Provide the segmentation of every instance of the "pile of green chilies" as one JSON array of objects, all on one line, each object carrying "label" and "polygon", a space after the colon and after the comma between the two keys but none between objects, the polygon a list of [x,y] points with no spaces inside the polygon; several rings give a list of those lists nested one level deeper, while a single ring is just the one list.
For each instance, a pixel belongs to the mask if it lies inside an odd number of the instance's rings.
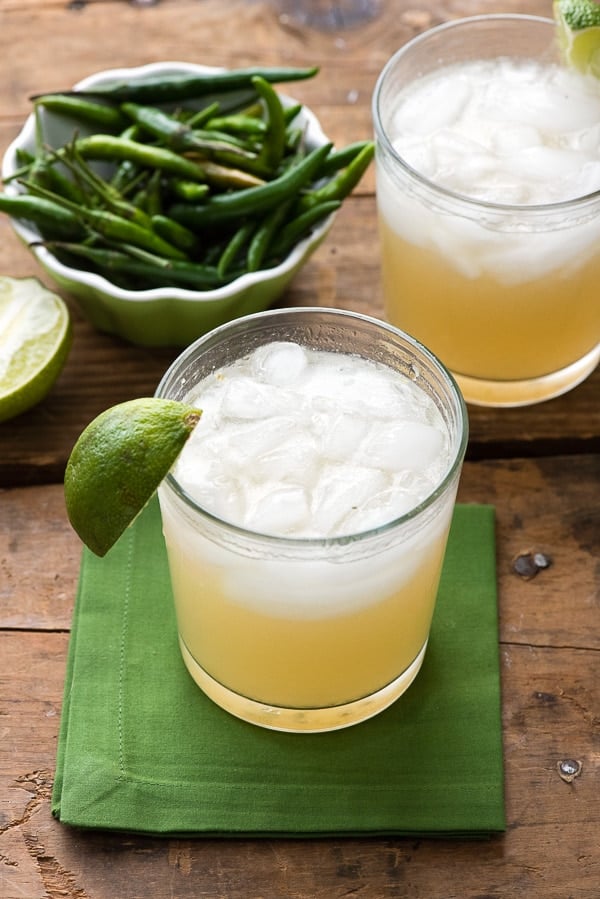
[{"label": "pile of green chilies", "polygon": [[[337,151],[329,144],[311,149],[298,122],[301,105],[285,105],[273,84],[313,77],[318,70],[296,68],[230,69],[198,74],[176,74],[97,86],[93,92],[70,91],[34,96],[37,136],[35,153],[18,152],[18,170],[10,180],[18,182],[20,193],[0,193],[0,211],[35,225],[43,245],[65,265],[97,272],[119,286],[136,290],[170,286],[207,291],[226,284],[245,273],[276,266],[321,221],[335,211],[360,180],[373,157],[372,141],[357,142]],[[39,108],[73,121],[72,137],[63,147],[51,148],[45,144]],[[96,162],[108,163],[109,175],[100,175]]]}]

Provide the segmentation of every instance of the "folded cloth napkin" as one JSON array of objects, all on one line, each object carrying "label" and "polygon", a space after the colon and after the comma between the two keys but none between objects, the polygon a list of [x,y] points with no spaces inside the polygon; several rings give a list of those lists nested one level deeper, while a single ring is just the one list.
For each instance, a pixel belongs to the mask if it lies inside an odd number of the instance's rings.
[{"label": "folded cloth napkin", "polygon": [[103,560],[84,549],[69,654],[52,805],[54,815],[65,823],[81,827],[171,835],[200,836],[455,835],[480,837],[505,829],[495,569],[494,509],[490,506],[460,505],[456,507],[430,642],[422,669],[408,691],[389,709],[365,723],[326,734],[286,734],[259,728],[236,719],[213,704],[192,681],[180,657],[158,503],[153,501]]}]

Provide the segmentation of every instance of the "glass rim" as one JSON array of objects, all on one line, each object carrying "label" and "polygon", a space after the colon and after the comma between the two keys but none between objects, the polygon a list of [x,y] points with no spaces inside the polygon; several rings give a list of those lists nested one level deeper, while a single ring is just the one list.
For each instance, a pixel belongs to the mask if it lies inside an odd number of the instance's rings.
[{"label": "glass rim", "polygon": [[460,432],[452,457],[452,461],[440,482],[420,503],[407,512],[376,527],[331,537],[294,537],[280,536],[249,529],[227,520],[207,510],[184,489],[170,470],[161,483],[166,486],[195,513],[212,524],[238,537],[294,549],[314,547],[341,547],[381,537],[398,527],[415,519],[428,508],[445,492],[461,469],[466,451],[469,433],[468,415],[465,401],[454,377],[440,360],[432,352],[413,337],[392,325],[373,316],[332,307],[306,306],[263,311],[233,319],[215,328],[192,343],[173,361],[160,380],[154,395],[164,398],[167,385],[176,370],[189,360],[203,344],[214,341],[222,334],[253,321],[261,319],[285,317],[290,314],[306,314],[323,313],[364,322],[382,329],[401,339],[425,358],[441,376],[454,400]]},{"label": "glass rim", "polygon": [[525,22],[552,26],[556,29],[556,22],[551,18],[527,14],[511,13],[491,13],[459,18],[432,27],[410,39],[389,58],[377,78],[372,98],[372,115],[376,136],[386,150],[409,176],[426,188],[448,199],[465,205],[473,209],[510,214],[544,215],[564,212],[594,204],[600,200],[600,188],[580,196],[565,200],[542,204],[509,204],[480,199],[455,191],[436,183],[411,166],[395,149],[382,123],[382,117],[380,113],[380,100],[385,81],[399,59],[421,43],[425,43],[430,37],[455,28],[485,22]]}]

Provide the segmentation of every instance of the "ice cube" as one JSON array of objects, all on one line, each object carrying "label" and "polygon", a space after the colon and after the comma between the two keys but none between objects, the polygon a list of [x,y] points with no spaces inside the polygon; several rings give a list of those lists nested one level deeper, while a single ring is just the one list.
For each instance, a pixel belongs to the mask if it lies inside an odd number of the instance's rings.
[{"label": "ice cube", "polygon": [[279,484],[274,486],[269,486],[266,491],[255,495],[252,499],[251,506],[247,509],[245,524],[247,528],[264,534],[283,535],[293,533],[295,537],[306,528],[310,520],[310,513],[308,495],[304,488],[298,485]]},{"label": "ice cube", "polygon": [[299,345],[291,342],[278,341],[261,347],[253,355],[251,365],[253,374],[263,382],[278,386],[286,386],[297,382],[306,371],[308,363],[306,350]]},{"label": "ice cube", "polygon": [[444,435],[438,428],[424,423],[399,421],[391,424],[375,423],[362,445],[359,460],[387,471],[396,472],[405,469],[424,470],[431,466],[442,453],[444,446]]},{"label": "ice cube", "polygon": [[502,128],[494,132],[492,141],[494,149],[501,155],[541,144],[541,137],[539,131],[529,124],[519,123]]},{"label": "ice cube", "polygon": [[323,426],[317,430],[321,434],[320,443],[320,449],[324,459],[343,461],[351,460],[359,448],[361,443],[368,431],[369,425],[367,419],[358,415],[342,412],[331,419],[327,427]]},{"label": "ice cube", "polygon": [[466,81],[458,80],[447,86],[445,82],[430,83],[424,78],[422,91],[407,95],[403,102],[398,108],[394,117],[393,126],[394,133],[401,134],[404,130],[414,133],[426,135],[451,125],[461,117],[473,93]]},{"label": "ice cube", "polygon": [[382,472],[369,467],[346,465],[328,465],[321,471],[319,482],[315,485],[312,495],[312,525],[316,532],[332,536],[346,531],[342,526],[346,518],[354,510],[360,510],[368,503],[373,495],[382,492],[389,484],[389,478]]},{"label": "ice cube", "polygon": [[243,485],[236,481],[229,481],[225,483],[214,482],[205,486],[205,493],[197,497],[198,501],[207,511],[223,520],[236,524],[244,520],[247,514],[247,502]]},{"label": "ice cube", "polygon": [[233,471],[243,470],[248,478],[254,478],[266,455],[288,438],[290,431],[295,425],[294,418],[278,415],[264,420],[228,422],[226,427],[215,431],[210,442],[209,449],[211,453],[226,460],[226,464]]},{"label": "ice cube", "polygon": [[231,377],[224,386],[221,407],[221,413],[224,417],[232,419],[263,419],[284,412],[287,405],[285,397],[280,387],[254,381],[248,376]]},{"label": "ice cube", "polygon": [[393,488],[387,488],[371,498],[369,502],[358,508],[353,509],[343,522],[345,534],[359,533],[381,527],[395,520],[413,509],[416,504],[410,495],[396,492]]},{"label": "ice cube", "polygon": [[511,157],[509,162],[512,170],[525,179],[543,182],[544,187],[559,184],[573,172],[578,173],[581,166],[581,155],[574,151],[546,146],[530,147]]},{"label": "ice cube", "polygon": [[271,446],[259,454],[254,455],[252,476],[257,480],[265,481],[270,479],[304,485],[314,483],[319,459],[315,440],[309,432],[294,428],[288,428],[284,440],[276,446]]}]

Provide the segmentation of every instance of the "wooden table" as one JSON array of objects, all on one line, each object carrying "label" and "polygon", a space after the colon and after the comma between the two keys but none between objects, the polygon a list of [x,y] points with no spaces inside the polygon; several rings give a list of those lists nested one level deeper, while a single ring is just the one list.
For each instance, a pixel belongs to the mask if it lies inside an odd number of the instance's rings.
[{"label": "wooden table", "polygon": [[[143,350],[92,330],[71,303],[75,336],[69,362],[50,396],[31,413],[0,426],[0,895],[5,899],[133,899],[137,897],[226,897],[230,899],[335,899],[341,897],[435,899],[536,899],[597,899],[600,895],[600,655],[599,598],[600,370],[569,395],[534,408],[499,411],[471,408],[471,439],[459,499],[496,505],[507,818],[507,834],[485,842],[414,839],[242,840],[231,841],[159,839],[74,831],[51,819],[50,804],[66,657],[81,547],[65,516],[61,481],[70,447],[87,422],[108,405],[152,392],[176,350]],[[0,0],[0,147],[3,152],[28,112],[31,93],[65,87],[95,70],[163,59],[179,59],[219,65],[320,64],[320,77],[297,86],[296,95],[313,107],[339,145],[371,135],[370,97],[378,72],[391,53],[415,33],[440,21],[479,12],[516,11],[549,15],[550,0],[441,0],[437,3],[384,1],[381,16],[362,29],[316,34],[279,19],[269,3],[214,0],[165,0],[161,3]],[[341,212],[332,233],[284,298],[285,305],[323,304],[382,315],[372,170]],[[0,272],[20,276],[41,273],[4,218],[0,218]],[[529,581],[514,573],[513,558],[529,550],[544,552],[553,564]],[[561,777],[560,763],[572,759],[580,766],[579,777]]]}]

